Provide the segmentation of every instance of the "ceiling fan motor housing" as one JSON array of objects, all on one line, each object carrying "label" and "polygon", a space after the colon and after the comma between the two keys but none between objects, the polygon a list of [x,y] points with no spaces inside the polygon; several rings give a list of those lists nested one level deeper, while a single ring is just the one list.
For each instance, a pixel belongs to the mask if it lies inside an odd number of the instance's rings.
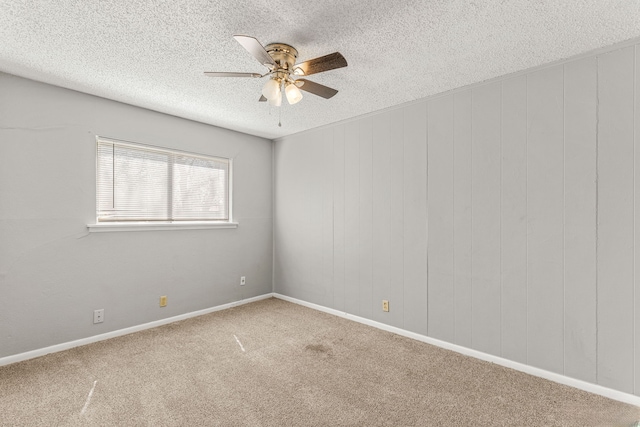
[{"label": "ceiling fan motor housing", "polygon": [[[294,71],[294,67],[298,54],[297,50],[293,47],[287,44],[279,43],[271,43],[266,46],[265,49],[268,53],[278,65],[276,69],[274,69],[278,78],[284,78]],[[281,77],[280,73],[284,74]]]}]

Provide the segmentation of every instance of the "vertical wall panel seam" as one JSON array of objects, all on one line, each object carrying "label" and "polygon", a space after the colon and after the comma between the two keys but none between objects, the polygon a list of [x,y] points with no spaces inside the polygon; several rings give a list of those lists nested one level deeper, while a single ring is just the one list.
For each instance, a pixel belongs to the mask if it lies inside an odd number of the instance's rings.
[{"label": "vertical wall panel seam", "polygon": [[362,152],[361,148],[362,142],[362,136],[361,123],[357,127],[357,138],[356,138],[358,149],[358,251],[357,256],[358,278],[358,299],[359,315],[363,315],[362,308],[362,270],[361,266],[362,254],[362,226],[360,217],[362,212],[362,183],[361,179],[362,161]]},{"label": "vertical wall panel seam", "polygon": [[600,109],[599,88],[599,56],[596,56],[596,140],[595,173],[596,177],[595,182],[595,241],[596,245],[595,252],[596,257],[595,268],[595,272],[596,309],[595,315],[596,319],[596,338],[595,371],[596,384],[599,383],[599,303],[599,297],[598,293],[599,289],[599,259],[599,229],[598,225],[599,219],[599,142],[599,113]]},{"label": "vertical wall panel seam", "polygon": [[371,129],[369,133],[371,136],[371,176],[370,180],[372,192],[371,203],[371,220],[370,239],[371,243],[370,245],[371,249],[370,258],[370,276],[372,281],[371,286],[370,303],[370,307],[372,311],[370,315],[373,318],[375,311],[374,297],[373,274],[373,250],[374,252],[373,244],[374,212],[373,184],[374,182],[373,175],[374,177],[374,146],[373,131],[374,133],[373,124],[373,118],[370,122]]},{"label": "vertical wall panel seam", "polygon": [[500,154],[499,158],[500,164],[500,188],[499,192],[500,196],[499,215],[499,226],[500,264],[499,269],[500,291],[500,355],[503,356],[503,307],[503,295],[504,291],[503,286],[503,250],[502,252],[503,224],[502,212],[503,204],[503,124],[504,104],[503,100],[504,94],[504,79],[500,83]]},{"label": "vertical wall panel seam", "polygon": [[471,98],[470,105],[471,110],[469,115],[469,119],[471,122],[469,125],[469,130],[470,134],[469,136],[471,140],[469,157],[471,158],[471,210],[470,208],[471,216],[471,261],[471,281],[470,285],[471,289],[471,317],[469,318],[469,322],[471,325],[471,348],[473,348],[473,292],[474,288],[473,283],[473,143],[474,145],[473,136],[473,88],[470,92],[469,97]]},{"label": "vertical wall panel seam", "polygon": [[357,155],[358,165],[358,209],[357,213],[358,231],[358,245],[357,260],[358,282],[358,304],[359,314],[362,315],[362,271],[361,267],[362,253],[362,231],[361,216],[363,211],[362,206],[362,182],[361,178],[362,170],[362,158],[363,152],[361,144],[362,132],[360,124],[356,129],[357,135],[357,145],[358,151]]},{"label": "vertical wall panel seam", "polygon": [[456,224],[455,220],[456,216],[455,203],[455,189],[456,191],[455,182],[455,151],[456,141],[455,134],[456,122],[455,95],[452,95],[452,145],[451,143],[452,151],[452,214],[452,267],[453,301],[453,343],[457,342],[456,313],[456,259],[455,255],[456,249],[455,230]]},{"label": "vertical wall panel seam", "polygon": [[402,134],[400,140],[402,143],[402,152],[400,156],[400,165],[401,169],[400,173],[401,181],[401,199],[400,208],[402,209],[402,213],[399,217],[402,222],[400,227],[401,231],[402,243],[400,247],[402,252],[401,257],[401,262],[400,266],[402,273],[402,308],[401,312],[402,312],[401,324],[403,328],[405,327],[404,318],[405,307],[404,303],[405,287],[405,261],[405,236],[404,232],[405,214],[404,204],[405,200],[405,182],[404,171],[405,167],[404,163],[405,143],[405,131],[404,120],[406,113],[406,108],[401,109],[402,119],[402,125],[401,130]]},{"label": "vertical wall panel seam", "polygon": [[428,133],[429,111],[429,102],[426,103],[425,130],[425,155],[426,159],[425,163],[426,173],[425,175],[426,183],[425,189],[426,193],[426,228],[427,232],[426,239],[426,311],[427,309],[426,318],[427,325],[426,328],[427,336],[430,336],[429,329],[430,325],[429,318],[429,239],[430,235],[429,228],[429,172],[428,160],[429,156],[429,137]]},{"label": "vertical wall panel seam", "polygon": [[562,224],[563,229],[562,234],[563,257],[562,262],[563,303],[562,332],[562,343],[563,349],[562,353],[563,357],[562,368],[562,373],[565,374],[566,370],[566,285],[566,225],[565,227],[566,219],[566,111],[565,113],[566,105],[566,84],[565,86],[566,78],[566,65],[563,65],[562,72],[563,72],[562,81],[562,109],[563,133],[562,137],[563,141],[563,201]]},{"label": "vertical wall panel seam", "polygon": [[404,147],[406,143],[405,136],[407,110],[406,106],[401,110],[402,114],[402,161],[399,163],[402,164],[402,216],[401,214],[402,222],[402,290],[402,316],[400,320],[402,328],[406,329],[404,318],[405,309],[404,300],[405,302],[404,293],[405,272],[404,269],[405,264],[404,253],[404,228],[405,215],[404,202],[404,171],[405,167],[404,160]]},{"label": "vertical wall panel seam", "polygon": [[637,44],[634,48],[633,88],[633,160],[633,219],[633,234],[634,238],[633,249],[633,285],[632,289],[633,301],[633,316],[632,329],[633,333],[632,337],[633,347],[633,364],[632,368],[634,383],[633,388],[634,394],[638,394],[638,386],[636,377],[637,361],[638,356],[636,353],[636,317],[637,313],[636,300],[636,289],[637,285],[636,280],[636,203],[636,120],[636,107],[637,89],[636,85],[637,79]]},{"label": "vertical wall panel seam", "polygon": [[346,154],[347,150],[346,148],[347,144],[347,130],[348,126],[344,124],[342,134],[342,164],[343,168],[342,173],[342,204],[343,208],[342,217],[342,268],[341,309],[342,312],[347,313],[347,308],[346,283],[348,264],[347,248],[348,244],[347,233],[346,201],[347,189],[348,187],[347,182],[346,169],[347,158]]},{"label": "vertical wall panel seam", "polygon": [[335,136],[336,132],[336,128],[332,126],[332,131],[331,146],[332,150],[331,159],[332,170],[331,203],[332,232],[332,255],[331,259],[332,267],[332,274],[331,279],[332,283],[331,287],[332,293],[332,306],[335,310],[336,307],[335,302],[335,246],[336,241],[335,234],[335,220],[336,222],[335,213],[335,186],[336,182],[335,175],[335,171],[333,171],[333,166],[335,159],[335,144],[336,140]]},{"label": "vertical wall panel seam", "polygon": [[525,311],[526,328],[525,333],[526,337],[525,342],[525,360],[527,364],[529,361],[528,345],[529,339],[529,260],[529,208],[528,199],[529,201],[529,174],[528,161],[529,113],[528,97],[529,91],[529,74],[525,74],[525,79],[525,216],[526,220],[525,227],[526,231],[525,235],[526,239],[525,270],[525,285],[526,293],[525,304],[526,302]]}]

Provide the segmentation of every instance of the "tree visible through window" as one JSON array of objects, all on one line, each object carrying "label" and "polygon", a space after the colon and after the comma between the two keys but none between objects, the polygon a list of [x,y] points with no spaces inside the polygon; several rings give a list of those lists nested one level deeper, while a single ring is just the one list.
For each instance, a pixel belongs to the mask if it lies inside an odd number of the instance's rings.
[{"label": "tree visible through window", "polygon": [[205,156],[128,143],[113,141],[99,138],[97,148],[97,222],[120,221],[229,221],[229,159]]}]

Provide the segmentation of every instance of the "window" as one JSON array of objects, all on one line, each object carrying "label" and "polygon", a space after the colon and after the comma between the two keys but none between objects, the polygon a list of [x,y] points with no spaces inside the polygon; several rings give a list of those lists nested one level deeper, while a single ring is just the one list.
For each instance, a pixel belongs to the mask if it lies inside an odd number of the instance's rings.
[{"label": "window", "polygon": [[230,159],[212,157],[99,138],[97,144],[97,223],[120,222],[171,222],[190,221],[230,222]]}]

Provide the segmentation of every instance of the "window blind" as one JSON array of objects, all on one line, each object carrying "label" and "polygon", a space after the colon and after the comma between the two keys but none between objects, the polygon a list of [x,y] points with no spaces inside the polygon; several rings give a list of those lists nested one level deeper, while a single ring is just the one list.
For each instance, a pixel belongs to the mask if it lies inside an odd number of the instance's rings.
[{"label": "window blind", "polygon": [[229,159],[210,157],[140,145],[99,139],[97,146],[97,222],[118,221],[229,221]]}]

